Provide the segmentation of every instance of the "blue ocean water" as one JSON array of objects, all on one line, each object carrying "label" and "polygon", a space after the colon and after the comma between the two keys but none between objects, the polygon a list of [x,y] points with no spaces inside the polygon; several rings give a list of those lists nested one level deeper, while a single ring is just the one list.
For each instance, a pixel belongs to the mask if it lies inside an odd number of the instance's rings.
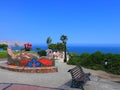
[{"label": "blue ocean water", "polygon": [[70,52],[74,52],[80,54],[85,52],[90,53],[90,54],[95,52],[98,51],[99,51],[103,53],[109,53],[116,54],[120,54],[120,47],[118,46],[72,46],[68,48],[69,53]]},{"label": "blue ocean water", "polygon": [[[86,52],[89,53],[93,53],[97,51],[99,51],[103,53],[107,53],[120,54],[120,46],[67,46],[67,52],[71,53],[72,52],[79,54]],[[44,50],[48,49],[47,46],[39,45],[41,46],[34,46],[32,47],[32,51],[37,51],[36,48],[42,48],[40,49]],[[12,50],[20,50],[20,48],[25,48],[23,47],[12,47]]]}]

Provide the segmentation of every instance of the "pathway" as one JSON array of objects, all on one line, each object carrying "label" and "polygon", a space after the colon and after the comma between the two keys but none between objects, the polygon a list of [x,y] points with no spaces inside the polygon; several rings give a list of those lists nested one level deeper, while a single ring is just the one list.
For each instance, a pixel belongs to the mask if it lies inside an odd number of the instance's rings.
[{"label": "pathway", "polygon": [[[1,90],[16,90],[14,89],[13,88],[17,87],[21,88],[26,87],[24,88],[28,88],[30,87],[31,89],[17,89],[18,90],[56,90],[54,89],[63,90],[78,90],[80,89],[70,88],[71,81],[71,77],[69,72],[66,72],[70,69],[74,67],[73,65],[68,65],[65,63],[60,62],[56,62],[56,66],[58,67],[58,72],[52,73],[27,73],[15,72],[2,69],[0,69],[0,88],[4,88],[10,85],[12,85],[8,88],[12,88],[12,89],[0,89]],[[102,78],[96,76],[92,71],[88,69],[84,69],[85,72],[90,72],[92,73],[91,80],[92,81],[88,81],[84,87],[85,87],[85,90],[120,90],[120,83],[116,83],[106,79],[102,79]],[[48,88],[44,89],[46,88],[43,87],[50,87]],[[32,89],[32,88],[36,88],[36,89]],[[22,83],[23,87],[21,86]],[[34,86],[36,87],[34,87],[32,86],[35,85]]]}]

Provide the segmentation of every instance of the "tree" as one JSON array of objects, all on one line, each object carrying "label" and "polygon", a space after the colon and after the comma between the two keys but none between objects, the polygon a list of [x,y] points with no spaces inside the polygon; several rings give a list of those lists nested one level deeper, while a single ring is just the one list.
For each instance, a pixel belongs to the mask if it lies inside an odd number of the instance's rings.
[{"label": "tree", "polygon": [[52,41],[51,37],[48,37],[46,41],[47,45],[50,45]]},{"label": "tree", "polygon": [[0,48],[4,49],[2,50],[7,50],[8,45],[6,44],[0,44]]},{"label": "tree", "polygon": [[65,47],[63,43],[57,43],[57,50],[60,51],[64,51]]},{"label": "tree", "polygon": [[48,48],[53,50],[57,50],[57,44],[52,44],[54,43],[50,44],[49,44]]}]

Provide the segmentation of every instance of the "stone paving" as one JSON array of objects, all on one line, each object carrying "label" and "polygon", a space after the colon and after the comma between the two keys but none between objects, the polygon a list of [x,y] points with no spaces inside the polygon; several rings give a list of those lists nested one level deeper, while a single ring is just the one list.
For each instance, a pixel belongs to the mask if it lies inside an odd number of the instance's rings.
[{"label": "stone paving", "polygon": [[[67,65],[66,63],[58,62],[56,60],[56,67],[58,67],[58,72],[52,73],[32,73],[18,72],[10,71],[2,69],[0,69],[0,88],[3,88],[1,89],[0,90],[79,90],[81,89],[71,88],[70,89],[71,81],[71,77],[69,72],[66,72],[70,69],[74,67],[73,65]],[[90,78],[91,78],[91,81],[89,81],[85,84],[84,88],[86,89],[84,90],[120,90],[120,83],[116,83],[106,79],[103,79],[93,74],[92,74]],[[90,70],[84,69],[85,72],[89,72],[93,73]],[[9,89],[4,89],[5,87],[9,87]],[[22,88],[25,87],[25,89]],[[31,88],[33,87],[34,89]],[[22,83],[22,87],[21,85]],[[10,88],[9,86],[10,84]],[[48,87],[50,88],[47,88]],[[30,89],[27,89],[28,88]]]}]

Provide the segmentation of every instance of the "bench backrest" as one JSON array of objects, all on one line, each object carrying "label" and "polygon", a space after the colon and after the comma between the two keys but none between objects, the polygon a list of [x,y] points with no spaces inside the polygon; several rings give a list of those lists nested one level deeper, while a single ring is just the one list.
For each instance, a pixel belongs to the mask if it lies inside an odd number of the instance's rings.
[{"label": "bench backrest", "polygon": [[69,70],[68,72],[70,72],[73,79],[78,78],[79,78],[84,75],[84,73],[81,67],[79,66],[78,66],[74,67],[74,68]]}]

